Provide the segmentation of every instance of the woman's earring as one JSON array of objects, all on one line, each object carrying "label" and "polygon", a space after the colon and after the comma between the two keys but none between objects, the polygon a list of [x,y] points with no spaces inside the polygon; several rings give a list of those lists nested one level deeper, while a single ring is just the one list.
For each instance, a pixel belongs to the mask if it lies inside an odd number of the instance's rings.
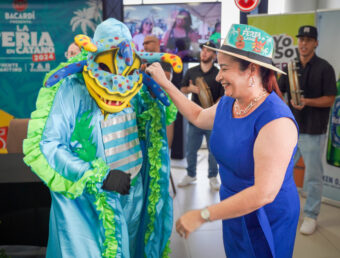
[{"label": "woman's earring", "polygon": [[250,78],[249,87],[253,87],[255,84],[255,82],[254,77],[252,77]]}]

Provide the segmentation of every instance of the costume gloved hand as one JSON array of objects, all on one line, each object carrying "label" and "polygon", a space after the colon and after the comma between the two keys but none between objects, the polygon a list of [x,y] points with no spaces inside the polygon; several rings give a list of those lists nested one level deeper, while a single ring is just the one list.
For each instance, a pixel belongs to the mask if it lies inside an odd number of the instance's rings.
[{"label": "costume gloved hand", "polygon": [[107,176],[103,183],[102,189],[109,191],[114,191],[119,193],[123,195],[125,195],[129,194],[131,177],[131,174],[123,172],[124,171],[118,170],[111,170]]}]

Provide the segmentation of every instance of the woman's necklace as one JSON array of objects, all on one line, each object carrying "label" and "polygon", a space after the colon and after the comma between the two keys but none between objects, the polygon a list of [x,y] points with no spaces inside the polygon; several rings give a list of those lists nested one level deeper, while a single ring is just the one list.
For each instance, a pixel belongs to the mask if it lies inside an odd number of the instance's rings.
[{"label": "woman's necklace", "polygon": [[246,108],[242,109],[240,108],[239,103],[237,99],[235,101],[235,105],[234,103],[235,111],[234,109],[235,114],[239,116],[247,114],[251,108],[255,105],[255,103],[264,97],[267,93],[267,92],[265,89],[260,95],[252,100]]}]

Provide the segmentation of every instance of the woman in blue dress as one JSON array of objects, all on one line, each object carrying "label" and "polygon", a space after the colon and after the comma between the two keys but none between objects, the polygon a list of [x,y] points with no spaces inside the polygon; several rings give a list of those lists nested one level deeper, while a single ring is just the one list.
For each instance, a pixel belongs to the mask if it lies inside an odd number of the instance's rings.
[{"label": "woman in blue dress", "polygon": [[167,92],[179,110],[187,119],[198,127],[212,131],[210,147],[219,164],[221,181],[220,197],[221,202],[202,209],[189,211],[180,217],[176,223],[176,231],[185,238],[204,223],[215,220],[222,220],[223,226],[223,236],[225,251],[228,258],[239,257],[258,257],[263,258],[270,257],[283,258],[292,257],[299,215],[299,198],[293,178],[293,159],[296,149],[298,134],[298,128],[294,118],[287,105],[282,101],[275,77],[274,71],[284,73],[272,64],[272,58],[274,41],[272,37],[265,32],[249,25],[234,24],[229,31],[227,37],[220,49],[212,49],[218,51],[218,60],[220,71],[216,78],[225,89],[225,96],[215,105],[207,109],[203,109],[191,102],[183,95],[166,79],[158,64],[151,65],[147,70],[153,77]]}]

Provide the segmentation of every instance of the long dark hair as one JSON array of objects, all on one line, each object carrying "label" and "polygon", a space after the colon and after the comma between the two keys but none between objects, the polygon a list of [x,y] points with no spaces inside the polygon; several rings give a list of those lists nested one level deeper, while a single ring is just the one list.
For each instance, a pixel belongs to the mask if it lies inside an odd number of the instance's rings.
[{"label": "long dark hair", "polygon": [[[187,17],[185,19],[185,27],[184,27],[186,31],[187,32],[191,32],[192,30],[191,26],[192,24],[192,20],[190,12],[188,10],[184,9],[181,8],[178,12],[177,16],[176,17],[181,14],[187,14]],[[172,29],[175,27],[176,23],[176,21],[175,21],[172,27]]]},{"label": "long dark hair", "polygon": [[[283,99],[282,93],[281,92],[277,83],[275,72],[273,70],[260,66],[260,73],[262,82],[264,87],[266,91],[270,93],[273,91],[282,99]],[[240,69],[241,71],[245,71],[249,66],[251,63],[251,62],[241,59],[231,56],[233,59],[234,60],[239,63]]]}]

